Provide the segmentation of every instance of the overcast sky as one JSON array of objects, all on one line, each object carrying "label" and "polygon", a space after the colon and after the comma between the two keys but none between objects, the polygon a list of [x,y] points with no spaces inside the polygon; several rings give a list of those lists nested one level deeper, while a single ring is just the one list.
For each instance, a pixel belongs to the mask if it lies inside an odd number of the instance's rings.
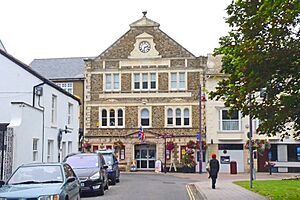
[{"label": "overcast sky", "polygon": [[212,52],[215,47],[218,47],[218,42],[220,37],[226,35],[228,31],[228,27],[224,19],[226,16],[225,8],[230,4],[231,0],[150,0],[146,1],[142,0],[0,0],[0,39],[9,53],[18,59],[28,64],[35,58],[50,58],[92,56],[97,56],[126,32],[129,30],[129,24],[141,18],[144,10],[148,11],[147,17],[161,24],[159,28],[196,56],[205,55]]}]

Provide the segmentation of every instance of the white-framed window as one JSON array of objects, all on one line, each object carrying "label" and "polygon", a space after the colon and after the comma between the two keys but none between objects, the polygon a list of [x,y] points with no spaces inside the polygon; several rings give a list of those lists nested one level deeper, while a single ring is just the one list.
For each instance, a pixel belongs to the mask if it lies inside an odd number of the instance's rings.
[{"label": "white-framed window", "polygon": [[52,125],[56,125],[57,123],[57,97],[56,95],[52,95],[51,106],[51,121]]},{"label": "white-framed window", "polygon": [[66,143],[64,140],[62,143],[62,159],[64,159],[67,155],[67,148],[66,150],[67,146],[66,148]]},{"label": "white-framed window", "polygon": [[33,152],[33,161],[37,161],[38,159],[38,143],[39,139],[35,138],[33,138],[32,148]]},{"label": "white-framed window", "polygon": [[56,85],[57,85],[66,91],[72,94],[73,94],[73,83],[71,82],[65,82],[63,83],[56,83]]},{"label": "white-framed window", "polygon": [[73,117],[73,104],[69,103],[68,104],[68,115],[67,124],[71,127],[72,127]]},{"label": "white-framed window", "polygon": [[105,73],[104,76],[104,90],[107,91],[120,91],[120,74],[118,73]]},{"label": "white-framed window", "polygon": [[141,111],[141,126],[146,126],[146,127],[150,126],[150,113],[148,109],[147,108],[143,108]]},{"label": "white-framed window", "polygon": [[187,81],[186,72],[171,72],[169,77],[170,83],[170,89],[173,90],[186,90],[187,86],[186,79]]},{"label": "white-framed window", "polygon": [[53,159],[54,145],[54,140],[48,140],[47,149],[47,162],[51,162],[55,161]]},{"label": "white-framed window", "polygon": [[229,114],[229,110],[227,109],[221,109],[220,112],[220,131],[228,132],[233,131],[241,131],[241,121],[240,112],[238,111],[232,111],[231,115]]},{"label": "white-framed window", "polygon": [[139,128],[140,126],[145,127],[151,127],[152,125],[152,111],[151,107],[147,106],[149,107],[139,107],[138,112],[138,124]]},{"label": "white-framed window", "polygon": [[72,141],[68,141],[68,154],[72,153]]},{"label": "white-framed window", "polygon": [[166,107],[166,117],[167,115],[166,122],[166,126],[169,127],[190,127],[191,125],[191,108],[190,106],[186,107],[187,106],[183,106],[181,107]]},{"label": "white-framed window", "polygon": [[150,73],[134,73],[133,76],[133,90],[138,91],[142,91],[157,90],[157,73],[152,72]]},{"label": "white-framed window", "polygon": [[124,123],[125,117],[124,108],[100,108],[100,127],[121,127],[119,128],[124,127]]}]

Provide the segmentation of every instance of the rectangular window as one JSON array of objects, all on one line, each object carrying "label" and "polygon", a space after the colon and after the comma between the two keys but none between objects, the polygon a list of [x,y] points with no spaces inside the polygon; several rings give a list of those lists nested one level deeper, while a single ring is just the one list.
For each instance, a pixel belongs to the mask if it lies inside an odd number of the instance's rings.
[{"label": "rectangular window", "polygon": [[114,73],[112,74],[105,74],[105,91],[119,91],[120,89],[120,75],[118,73]]},{"label": "rectangular window", "polygon": [[108,90],[112,90],[112,75],[110,74],[106,74],[105,77],[105,89]]},{"label": "rectangular window", "polygon": [[134,90],[156,90],[157,84],[157,82],[156,73],[134,73],[133,76],[133,86]]},{"label": "rectangular window", "polygon": [[67,82],[65,83],[56,83],[56,85],[57,85],[66,91],[72,94],[73,94],[73,83],[71,82]]},{"label": "rectangular window", "polygon": [[72,153],[72,141],[68,141],[68,154]]},{"label": "rectangular window", "polygon": [[68,103],[68,123],[66,123],[70,126],[72,126],[73,116],[73,104],[69,103]]},{"label": "rectangular window", "polygon": [[220,126],[221,124],[220,130],[223,131],[239,131],[240,129],[240,119],[239,112],[237,111],[232,111],[232,113],[229,113],[229,110],[221,110],[221,121]]},{"label": "rectangular window", "polygon": [[119,90],[120,81],[120,77],[119,74],[113,74],[114,85],[113,89],[115,90]]},{"label": "rectangular window", "polygon": [[134,89],[140,89],[140,74],[134,74]]},{"label": "rectangular window", "polygon": [[177,89],[177,73],[171,73],[171,89]]},{"label": "rectangular window", "polygon": [[171,90],[185,90],[186,88],[186,73],[184,72],[173,72],[169,75],[171,76],[170,79]]},{"label": "rectangular window", "polygon": [[156,89],[156,74],[154,73],[150,73],[151,78],[150,82],[151,80],[150,85],[151,89]]},{"label": "rectangular window", "polygon": [[288,161],[291,162],[300,162],[300,144],[287,144],[288,154]]},{"label": "rectangular window", "polygon": [[143,73],[142,76],[142,89],[148,89],[148,74]]},{"label": "rectangular window", "polygon": [[53,156],[54,142],[53,140],[48,140],[48,143],[47,148],[48,146],[47,151],[47,162],[53,162]]},{"label": "rectangular window", "polygon": [[33,148],[33,161],[37,161],[38,159],[38,139],[34,138],[33,141],[32,150]]},{"label": "rectangular window", "polygon": [[178,89],[183,90],[185,89],[185,73],[184,72],[180,72],[179,75],[179,85]]},{"label": "rectangular window", "polygon": [[56,125],[57,121],[57,96],[53,95],[52,95],[51,110],[51,121],[52,125]]}]

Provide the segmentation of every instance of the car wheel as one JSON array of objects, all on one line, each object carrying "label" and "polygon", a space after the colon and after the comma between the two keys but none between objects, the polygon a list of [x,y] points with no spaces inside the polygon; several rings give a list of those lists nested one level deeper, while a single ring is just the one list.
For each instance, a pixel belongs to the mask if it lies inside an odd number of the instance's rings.
[{"label": "car wheel", "polygon": [[111,185],[115,185],[116,183],[116,176],[113,176],[110,183]]}]

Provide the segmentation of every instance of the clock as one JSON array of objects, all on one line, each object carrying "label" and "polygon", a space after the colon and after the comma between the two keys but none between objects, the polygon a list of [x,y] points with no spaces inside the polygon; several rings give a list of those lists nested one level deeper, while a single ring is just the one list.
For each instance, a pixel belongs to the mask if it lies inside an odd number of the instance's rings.
[{"label": "clock", "polygon": [[146,53],[150,51],[151,47],[150,43],[146,41],[142,41],[142,43],[141,41],[139,45],[139,49],[142,53]]}]

